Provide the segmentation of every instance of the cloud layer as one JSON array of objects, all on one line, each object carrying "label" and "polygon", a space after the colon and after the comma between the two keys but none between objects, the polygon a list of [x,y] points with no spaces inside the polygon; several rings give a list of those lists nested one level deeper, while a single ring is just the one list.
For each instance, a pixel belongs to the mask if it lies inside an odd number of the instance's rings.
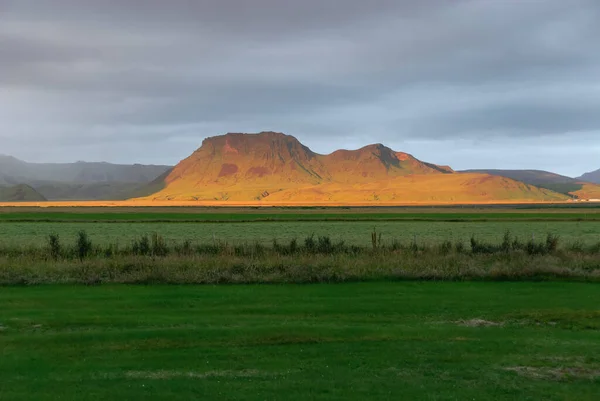
[{"label": "cloud layer", "polygon": [[52,0],[0,0],[0,152],[35,161],[105,160],[119,162],[175,163],[199,146],[203,138],[231,131],[253,132],[276,129],[296,136],[315,151],[325,153],[340,147],[353,148],[378,141],[426,160],[462,168],[541,168],[574,175],[600,167],[600,55],[596,45],[600,32],[600,5],[596,0],[496,1],[489,0],[419,1],[306,0],[299,2],[272,0],[145,0]]}]

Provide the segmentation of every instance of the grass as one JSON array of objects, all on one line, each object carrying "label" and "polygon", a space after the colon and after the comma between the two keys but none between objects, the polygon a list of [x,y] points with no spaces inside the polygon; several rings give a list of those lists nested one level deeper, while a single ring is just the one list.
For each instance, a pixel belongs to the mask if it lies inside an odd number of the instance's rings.
[{"label": "grass", "polygon": [[309,236],[300,241],[293,239],[285,243],[275,240],[268,247],[258,242],[235,244],[214,240],[210,243],[195,244],[188,240],[172,244],[157,232],[137,238],[130,243],[95,244],[86,231],[79,231],[72,243],[67,243],[59,234],[49,234],[43,247],[30,246],[0,247],[0,285],[22,285],[64,283],[77,283],[90,285],[112,283],[146,284],[289,283],[346,282],[382,280],[490,280],[495,281],[514,280],[561,280],[600,281],[600,243],[585,245],[579,242],[562,244],[560,237],[550,233],[538,240],[522,241],[507,231],[500,242],[488,242],[472,236],[468,244],[446,240],[436,244],[394,241],[390,244],[384,243],[376,231],[370,232],[371,246],[358,246],[339,241],[334,241],[328,236]]},{"label": "grass", "polygon": [[388,245],[395,240],[412,242],[415,238],[420,244],[432,244],[446,240],[467,242],[473,234],[481,240],[496,241],[508,230],[523,240],[543,238],[549,232],[560,236],[563,242],[580,242],[584,244],[594,244],[600,241],[600,225],[596,222],[558,222],[554,221],[534,222],[510,222],[506,221],[492,222],[374,222],[358,221],[332,222],[287,222],[217,223],[109,223],[42,222],[26,223],[8,222],[0,223],[0,246],[43,245],[48,235],[56,233],[65,238],[74,238],[80,230],[84,229],[95,242],[101,244],[116,243],[127,244],[142,235],[158,231],[165,238],[171,242],[189,240],[195,243],[207,243],[216,240],[230,243],[259,242],[265,245],[271,244],[274,239],[284,242],[288,242],[293,239],[302,239],[312,234],[329,236],[335,241],[343,240],[348,244],[367,246],[371,244],[371,233],[374,228],[382,235],[382,241]]},{"label": "grass", "polygon": [[596,400],[600,390],[600,313],[598,284],[558,283],[369,283],[330,285],[174,286],[47,286],[1,289],[0,301],[0,400],[170,400],[174,399],[247,400],[475,400]]},{"label": "grass", "polygon": [[561,213],[557,212],[540,213],[542,212],[516,213],[505,212],[501,213],[471,213],[467,212],[457,213],[335,213],[314,212],[310,213],[211,213],[146,213],[142,212],[132,213],[90,213],[78,212],[74,213],[60,212],[10,213],[0,214],[0,221],[19,222],[262,222],[267,221],[286,222],[309,221],[546,221],[550,220],[559,221],[600,221],[600,215],[597,211],[585,213],[570,211]]},{"label": "grass", "polygon": [[278,209],[274,212],[218,209],[209,211],[186,209],[117,211],[0,211],[0,400],[170,399],[259,400],[385,400],[392,399],[595,400],[600,392],[600,290],[600,230],[598,208],[565,209],[433,210],[399,209]]},{"label": "grass", "polygon": [[66,207],[46,208],[24,207],[0,207],[0,222],[257,222],[272,221],[285,222],[308,221],[549,221],[600,221],[600,207],[593,204],[567,204],[549,205],[454,206],[448,207],[321,207],[151,207]]}]

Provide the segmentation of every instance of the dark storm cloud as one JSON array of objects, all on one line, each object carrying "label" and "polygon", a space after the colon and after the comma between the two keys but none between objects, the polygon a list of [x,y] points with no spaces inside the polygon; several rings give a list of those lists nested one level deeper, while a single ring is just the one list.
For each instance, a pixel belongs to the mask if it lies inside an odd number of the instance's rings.
[{"label": "dark storm cloud", "polygon": [[[552,138],[536,154],[554,158],[553,142],[580,163],[562,171],[571,174],[599,167],[596,160],[583,159],[591,150],[599,152],[600,113],[600,53],[595,50],[600,31],[600,4],[594,0],[499,1],[485,0],[442,1],[276,0],[145,0],[52,0],[0,0],[0,152],[45,160],[100,159],[173,163],[190,153],[205,137],[231,131],[281,130],[294,135],[317,151],[326,152],[335,148],[360,146],[378,141],[433,161],[468,167],[489,150],[506,151],[542,138]],[[526,167],[533,159],[515,155],[503,158],[504,167]],[[136,160],[131,160],[130,146],[136,146]],[[430,153],[442,143],[444,152]],[[537,166],[551,164],[536,159]]]}]

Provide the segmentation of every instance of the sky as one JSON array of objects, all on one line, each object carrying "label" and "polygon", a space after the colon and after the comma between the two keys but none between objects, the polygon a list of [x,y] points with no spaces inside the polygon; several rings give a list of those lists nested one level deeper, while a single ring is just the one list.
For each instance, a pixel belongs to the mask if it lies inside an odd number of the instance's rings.
[{"label": "sky", "polygon": [[408,152],[420,159],[461,169],[477,168],[544,169],[572,176],[600,168],[600,10],[599,0],[173,0],[0,0],[0,152],[33,162],[105,161],[123,163],[175,164],[198,148],[204,138],[231,132],[279,131],[292,135],[317,153],[328,153],[338,148],[355,149],[371,143],[382,143],[398,151]]}]

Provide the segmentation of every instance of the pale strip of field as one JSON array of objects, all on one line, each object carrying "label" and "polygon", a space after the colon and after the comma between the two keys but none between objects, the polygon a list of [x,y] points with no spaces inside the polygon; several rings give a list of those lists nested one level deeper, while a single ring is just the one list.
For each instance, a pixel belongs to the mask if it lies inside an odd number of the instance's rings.
[{"label": "pale strip of field", "polygon": [[0,207],[36,207],[43,208],[66,207],[266,207],[374,207],[423,206],[482,205],[509,205],[564,204],[585,203],[581,202],[566,201],[562,202],[552,201],[545,202],[535,201],[528,202],[522,201],[518,202],[512,201],[499,201],[471,202],[467,203],[461,202],[349,202],[343,203],[333,202],[287,201],[283,202],[247,201],[167,201],[145,200],[125,200],[123,201],[57,201],[35,202],[0,202]]}]

